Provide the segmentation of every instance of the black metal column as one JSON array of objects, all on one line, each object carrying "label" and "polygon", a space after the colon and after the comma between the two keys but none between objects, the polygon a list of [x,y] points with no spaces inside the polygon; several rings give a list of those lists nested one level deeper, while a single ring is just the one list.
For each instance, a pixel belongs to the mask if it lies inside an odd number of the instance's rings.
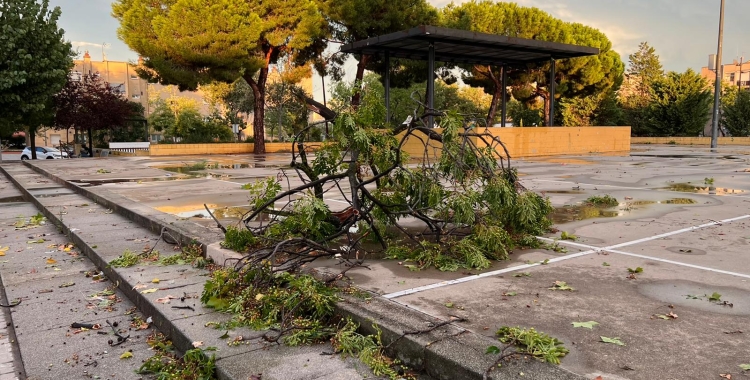
[{"label": "black metal column", "polygon": [[389,125],[391,122],[391,117],[390,94],[390,52],[386,50],[384,57],[385,68],[384,89],[385,95],[386,117],[386,125]]},{"label": "black metal column", "polygon": [[554,105],[555,93],[555,59],[551,57],[550,63],[551,63],[549,83],[549,96],[550,112],[549,116],[548,125],[550,127],[554,126],[554,119],[555,109]]},{"label": "black metal column", "polygon": [[[434,106],[434,101],[435,63],[435,54],[434,43],[430,41],[428,51],[428,66],[427,89],[427,100],[428,112],[432,113]],[[428,117],[428,128],[434,128],[434,117],[431,113]]]},{"label": "black metal column", "polygon": [[[506,127],[507,109],[507,104],[506,100],[507,96],[507,66],[503,64],[502,68],[501,79],[502,92],[501,90],[502,95],[501,106],[501,127]],[[487,126],[491,127],[492,125]]]}]

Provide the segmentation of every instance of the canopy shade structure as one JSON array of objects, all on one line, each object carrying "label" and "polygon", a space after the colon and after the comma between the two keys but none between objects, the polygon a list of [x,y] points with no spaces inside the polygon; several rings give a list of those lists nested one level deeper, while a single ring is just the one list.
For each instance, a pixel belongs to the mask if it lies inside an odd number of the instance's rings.
[{"label": "canopy shade structure", "polygon": [[[410,29],[379,36],[343,45],[339,51],[346,53],[366,55],[383,55],[388,66],[391,57],[428,61],[428,107],[433,107],[434,91],[434,61],[462,64],[472,64],[502,66],[503,68],[548,62],[552,62],[550,76],[554,78],[554,61],[558,60],[600,54],[598,48],[512,37],[425,25]],[[386,70],[386,103],[389,110],[389,70]],[[505,96],[503,96],[503,125],[505,121]],[[554,86],[551,86],[551,98],[554,99]],[[552,126],[555,122],[550,119],[548,125]],[[505,95],[505,79],[503,85],[503,95]],[[555,114],[553,108],[551,114]]]}]

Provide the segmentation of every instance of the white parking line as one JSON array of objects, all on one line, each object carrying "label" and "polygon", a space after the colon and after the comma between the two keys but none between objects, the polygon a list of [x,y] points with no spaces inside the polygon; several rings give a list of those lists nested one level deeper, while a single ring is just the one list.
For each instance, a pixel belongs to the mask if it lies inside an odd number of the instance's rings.
[{"label": "white parking line", "polygon": [[[584,248],[588,248],[589,250],[548,260],[547,264],[558,262],[580,257],[594,253],[604,252],[603,251],[629,255],[660,261],[673,263],[698,269],[702,269],[726,274],[737,275],[741,277],[746,277],[746,275],[682,263],[639,255],[627,253],[614,250],[618,248],[633,245],[683,233],[693,231],[698,229],[750,218],[750,214],[741,216],[703,224],[644,238],[605,247],[598,247],[567,241],[557,241],[552,239],[540,237],[540,240],[559,243]],[[435,283],[383,295],[384,298],[391,299],[428,290],[466,282],[497,275],[517,271],[542,265],[539,263],[534,263],[532,264],[525,264],[452,280]]]},{"label": "white parking line", "polygon": [[629,256],[641,258],[649,260],[662,262],[697,269],[708,271],[740,277],[746,278],[750,279],[750,275],[733,272],[707,267],[685,263],[643,255],[626,252],[616,250],[606,249],[607,252],[615,253]]}]

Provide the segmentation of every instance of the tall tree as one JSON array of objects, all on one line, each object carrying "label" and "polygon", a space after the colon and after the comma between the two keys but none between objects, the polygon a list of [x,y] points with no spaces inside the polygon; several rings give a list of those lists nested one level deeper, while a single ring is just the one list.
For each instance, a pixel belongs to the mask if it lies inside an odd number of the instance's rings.
[{"label": "tall tree", "polygon": [[670,72],[663,78],[658,79],[651,84],[650,94],[651,100],[649,108],[649,126],[653,131],[652,135],[663,136],[697,136],[704,128],[710,117],[712,95],[706,80],[689,68],[685,73]]},{"label": "tall tree", "polygon": [[[438,11],[425,0],[402,0],[398,1],[384,0],[322,0],[323,9],[329,21],[332,25],[331,30],[332,38],[342,43],[349,43],[389,33],[396,32],[420,25],[437,23]],[[381,66],[378,56],[364,55],[358,58],[357,71],[355,77],[355,83],[361,83],[367,68],[373,69]],[[352,97],[351,104],[356,107],[360,104],[361,95],[359,91],[355,91]]]},{"label": "tall tree", "polygon": [[72,60],[73,54],[70,43],[64,41],[64,31],[56,26],[62,11],[59,7],[49,10],[49,0],[2,0],[0,4],[0,124],[20,124],[26,126],[29,130],[32,158],[36,158],[35,145],[35,130],[44,123],[50,121],[53,113],[52,96],[60,91],[65,84],[68,73],[73,64]]},{"label": "tall tree", "polygon": [[112,87],[96,75],[84,75],[79,81],[69,78],[62,90],[54,96],[54,103],[56,111],[54,117],[54,127],[58,129],[68,129],[72,128],[87,132],[89,152],[93,152],[93,131],[97,131],[124,127],[130,119],[137,115],[138,109],[134,108],[127,99],[124,99],[118,89]]},{"label": "tall tree", "polygon": [[638,51],[629,55],[629,63],[627,73],[628,77],[634,81],[636,91],[643,97],[648,97],[651,84],[660,78],[664,76],[664,71],[659,57],[656,53],[654,48],[649,45],[648,42],[640,42]]},{"label": "tall tree", "polygon": [[732,136],[739,137],[745,137],[750,136],[750,91],[745,90],[737,91],[736,87],[732,86],[736,95],[733,102],[728,102],[722,105],[722,115],[721,124]]},{"label": "tall tree", "polygon": [[629,56],[629,63],[625,83],[621,89],[620,94],[620,100],[623,110],[626,124],[631,126],[632,134],[636,136],[648,135],[654,131],[649,127],[649,105],[651,101],[651,85],[659,79],[664,77],[664,72],[658,56],[654,48],[650,46],[647,42],[642,42],[637,51]]},{"label": "tall tree", "polygon": [[[621,83],[624,66],[607,37],[598,30],[578,23],[567,23],[553,17],[537,8],[520,6],[514,3],[496,2],[489,0],[478,1],[475,0],[458,5],[450,4],[443,9],[442,18],[444,25],[449,27],[491,34],[596,47],[600,49],[600,55],[558,61],[556,65],[555,79],[556,98],[584,97],[606,93],[619,87]],[[509,84],[513,97],[521,101],[532,102],[540,96],[545,101],[544,114],[548,119],[551,102],[549,98],[549,63],[519,68],[510,68],[508,72]],[[502,92],[501,81],[501,66],[479,66],[470,66],[464,81],[473,86],[484,88],[487,93],[494,96],[487,117],[489,123],[494,121]]]},{"label": "tall tree", "polygon": [[286,56],[299,66],[312,55],[311,51],[321,51],[325,47],[320,37],[327,31],[327,25],[315,2],[311,0],[286,1],[282,0],[217,0],[205,1],[183,0],[116,0],[113,4],[113,14],[121,23],[118,34],[130,47],[144,57],[145,70],[141,70],[141,75],[164,84],[177,84],[182,89],[195,90],[199,84],[206,84],[212,81],[233,82],[242,77],[252,89],[254,95],[253,126],[255,141],[254,153],[265,153],[264,122],[266,85],[270,66]]}]

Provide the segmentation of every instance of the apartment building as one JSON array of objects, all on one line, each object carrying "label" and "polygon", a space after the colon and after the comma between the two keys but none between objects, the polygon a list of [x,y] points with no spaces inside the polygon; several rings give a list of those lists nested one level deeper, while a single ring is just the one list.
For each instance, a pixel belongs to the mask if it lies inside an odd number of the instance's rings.
[{"label": "apartment building", "polygon": [[[732,63],[722,65],[722,78],[723,82],[730,83],[745,89],[750,89],[750,63],[743,58],[738,59],[734,59]],[[713,54],[709,56],[709,65],[701,68],[701,76],[707,79],[710,83],[714,83],[716,76],[715,70],[716,68],[716,55]]]}]

